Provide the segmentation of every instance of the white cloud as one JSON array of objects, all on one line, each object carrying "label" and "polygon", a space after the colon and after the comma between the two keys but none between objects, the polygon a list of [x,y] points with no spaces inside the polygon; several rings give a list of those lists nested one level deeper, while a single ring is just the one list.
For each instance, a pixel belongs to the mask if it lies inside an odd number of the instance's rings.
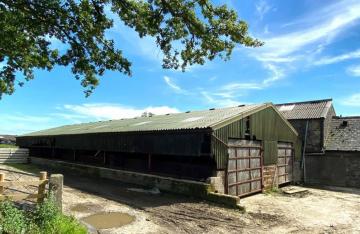
[{"label": "white cloud", "polygon": [[167,106],[151,106],[144,108],[139,108],[124,106],[116,104],[106,103],[87,103],[89,104],[73,105],[64,105],[64,110],[68,111],[72,114],[79,115],[83,118],[102,120],[116,119],[138,117],[144,112],[151,112],[157,115],[165,114],[170,113],[176,113],[180,111],[176,108],[172,108]]},{"label": "white cloud", "polygon": [[84,104],[74,105],[69,104],[56,108],[57,112],[42,116],[25,115],[20,113],[12,114],[0,114],[0,134],[22,134],[69,124],[84,123],[94,121],[115,119],[130,118],[141,116],[142,113],[149,112],[159,115],[170,113],[176,113],[180,111],[178,109],[166,106],[150,106],[143,108],[130,107],[109,103],[88,103]]},{"label": "white cloud", "polygon": [[174,90],[178,92],[181,92],[182,90],[181,88],[172,81],[170,77],[166,76],[163,77],[163,78],[167,85],[169,86]]},{"label": "white cloud", "polygon": [[240,104],[242,103],[231,98],[225,98],[213,97],[215,96],[206,91],[202,91],[201,94],[205,99],[208,105],[213,105],[216,107],[226,107],[235,106]]},{"label": "white cloud", "polygon": [[344,98],[341,102],[341,104],[348,106],[359,107],[360,107],[360,93],[355,93],[357,94],[354,94],[348,97]]},{"label": "white cloud", "polygon": [[[261,61],[278,62],[291,62],[304,57],[309,49],[308,46],[313,46],[316,48],[322,45],[327,44],[340,32],[344,30],[355,22],[360,19],[360,2],[356,1],[340,1],[336,3],[316,12],[316,14],[307,17],[307,20],[301,23],[297,30],[292,32],[283,34],[276,37],[266,38],[261,39],[266,43],[262,48],[254,50],[253,56]],[[313,52],[314,48],[309,50]],[[313,26],[309,26],[311,22]]]},{"label": "white cloud", "polygon": [[261,20],[262,20],[266,13],[270,11],[268,10],[271,10],[271,6],[264,0],[262,0],[258,1],[255,5],[256,11],[260,19]]},{"label": "white cloud", "polygon": [[360,65],[355,65],[357,66],[352,66],[347,69],[347,71],[350,75],[360,77]]},{"label": "white cloud", "polygon": [[331,57],[328,56],[326,57],[321,58],[314,62],[314,65],[326,65],[341,62],[347,60],[358,58],[360,58],[360,49],[359,49],[352,52],[347,53]]}]

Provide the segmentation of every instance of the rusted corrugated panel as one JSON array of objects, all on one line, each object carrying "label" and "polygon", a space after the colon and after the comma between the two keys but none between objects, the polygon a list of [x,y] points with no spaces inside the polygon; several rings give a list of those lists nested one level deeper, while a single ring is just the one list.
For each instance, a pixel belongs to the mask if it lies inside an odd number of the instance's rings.
[{"label": "rusted corrugated panel", "polygon": [[278,109],[284,116],[287,119],[312,119],[325,118],[332,105],[332,99],[327,99],[323,100],[319,100],[303,102],[287,103],[281,104],[277,104],[275,105]]}]

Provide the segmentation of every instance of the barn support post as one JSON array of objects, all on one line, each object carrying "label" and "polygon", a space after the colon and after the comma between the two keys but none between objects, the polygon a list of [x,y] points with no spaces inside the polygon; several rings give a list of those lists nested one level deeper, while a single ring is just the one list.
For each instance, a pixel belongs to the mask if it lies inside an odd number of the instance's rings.
[{"label": "barn support post", "polygon": [[152,155],[150,154],[148,154],[148,171],[151,171],[151,167],[152,169],[151,165],[152,167],[151,162],[152,164],[151,159]]},{"label": "barn support post", "polygon": [[73,149],[73,160],[75,163],[76,159],[76,151],[77,150]]}]

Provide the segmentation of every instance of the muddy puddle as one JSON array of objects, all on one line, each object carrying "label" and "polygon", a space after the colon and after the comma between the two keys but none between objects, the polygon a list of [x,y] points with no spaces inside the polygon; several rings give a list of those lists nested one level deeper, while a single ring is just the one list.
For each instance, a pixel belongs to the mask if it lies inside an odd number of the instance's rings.
[{"label": "muddy puddle", "polygon": [[97,229],[105,229],[119,227],[132,223],[135,219],[135,217],[130,215],[126,213],[116,212],[113,212],[109,213],[100,213],[88,216],[89,217],[81,218],[83,219],[81,220]]}]

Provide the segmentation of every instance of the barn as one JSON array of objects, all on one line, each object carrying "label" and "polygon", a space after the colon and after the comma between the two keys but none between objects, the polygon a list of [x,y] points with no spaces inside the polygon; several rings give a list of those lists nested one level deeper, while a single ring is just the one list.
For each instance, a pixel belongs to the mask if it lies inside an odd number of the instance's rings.
[{"label": "barn", "polygon": [[47,159],[68,161],[84,165],[92,165],[103,167],[198,181],[209,181],[210,178],[215,179],[218,192],[241,196],[247,195],[261,191],[265,188],[287,183],[292,181],[292,172],[294,157],[300,157],[301,149],[296,131],[292,126],[270,102],[265,104],[241,105],[235,107],[197,111],[189,111],[182,113],[152,116],[69,125],[36,132],[16,137],[18,146],[29,149],[30,155]]}]

